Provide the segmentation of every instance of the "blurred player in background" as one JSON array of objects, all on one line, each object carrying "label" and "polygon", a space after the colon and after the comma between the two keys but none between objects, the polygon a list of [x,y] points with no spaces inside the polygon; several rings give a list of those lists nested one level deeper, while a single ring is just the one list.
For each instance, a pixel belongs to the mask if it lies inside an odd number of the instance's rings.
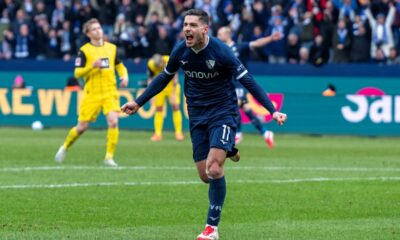
[{"label": "blurred player in background", "polygon": [[[175,136],[176,140],[180,141],[184,140],[184,136],[182,132],[182,114],[180,108],[181,97],[180,96],[181,92],[181,88],[179,82],[177,74],[175,74],[173,80],[169,83],[165,89],[155,96],[154,100],[154,104],[156,108],[154,119],[154,124],[155,132],[151,138],[151,141],[162,141],[162,136],[163,122],[164,120],[163,111],[166,100],[168,100],[172,108],[173,114],[173,122],[175,130]],[[169,59],[169,56],[162,56],[159,54],[154,54],[147,64],[148,84],[150,84],[154,77],[163,71]]]},{"label": "blurred player in background", "polygon": [[165,68],[136,100],[127,103],[122,106],[122,111],[128,114],[133,114],[150,99],[167,86],[178,70],[182,69],[185,75],[185,95],[187,100],[193,156],[201,180],[210,185],[208,194],[209,206],[205,229],[197,238],[197,240],[214,240],[219,238],[218,227],[226,194],[226,183],[224,173],[224,161],[228,157],[235,161],[239,161],[239,152],[234,146],[234,139],[236,128],[236,118],[238,114],[237,98],[233,81],[240,81],[249,91],[265,108],[269,110],[275,120],[281,125],[286,121],[286,115],[277,111],[263,90],[254,80],[240,61],[224,43],[213,37],[208,36],[208,29],[209,17],[204,10],[192,9],[186,12],[184,19],[183,29],[185,40],[181,42],[175,47]]},{"label": "blurred player in background", "polygon": [[[251,50],[262,47],[274,41],[280,40],[282,36],[278,31],[269,36],[257,39],[253,41],[247,42],[236,43],[232,40],[231,33],[231,29],[228,27],[221,27],[218,31],[217,37],[226,44],[230,47],[236,57],[247,67],[247,61]],[[234,81],[236,86],[236,92],[238,99],[238,105],[244,112],[258,131],[262,134],[266,142],[271,149],[274,144],[273,132],[268,130],[263,126],[261,121],[255,116],[247,99],[247,91],[239,81]],[[243,136],[241,129],[241,123],[242,119],[239,113],[237,121],[238,125],[235,140],[236,144],[242,140]]]},{"label": "blurred player in background", "polygon": [[55,156],[56,162],[63,162],[67,151],[78,138],[83,133],[89,128],[89,122],[95,122],[101,110],[105,116],[108,124],[106,153],[105,157],[104,164],[108,166],[118,166],[114,159],[114,154],[119,135],[118,126],[118,118],[120,110],[119,97],[115,72],[117,72],[121,81],[120,86],[125,88],[128,84],[128,73],[126,68],[117,55],[117,50],[116,46],[103,40],[103,31],[99,22],[97,19],[91,19],[83,25],[83,31],[91,41],[81,47],[75,62],[75,70],[74,74],[76,78],[83,78],[85,82],[82,99],[80,105],[78,121],[77,125],[70,130],[63,144],[59,149]]}]

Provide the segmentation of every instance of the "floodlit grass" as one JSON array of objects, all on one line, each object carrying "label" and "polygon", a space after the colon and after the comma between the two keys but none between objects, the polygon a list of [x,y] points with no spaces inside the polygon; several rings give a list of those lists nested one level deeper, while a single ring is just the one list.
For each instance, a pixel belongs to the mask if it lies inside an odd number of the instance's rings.
[{"label": "floodlit grass", "polygon": [[[115,169],[103,167],[106,130],[91,130],[84,134],[69,151],[65,163],[61,165],[54,163],[54,155],[66,136],[68,129],[48,129],[36,132],[26,128],[0,128],[0,239],[193,239],[203,230],[208,206],[207,185],[200,183],[191,156],[191,145],[188,137],[184,142],[176,142],[168,132],[161,143],[149,142],[150,132],[121,131],[116,157],[120,167]],[[276,134],[276,148],[269,150],[260,136],[247,134],[239,147],[242,158],[240,163],[226,162],[227,196],[219,230],[221,239],[231,240],[298,239],[400,239],[400,138],[366,138],[329,136],[317,137]]]}]

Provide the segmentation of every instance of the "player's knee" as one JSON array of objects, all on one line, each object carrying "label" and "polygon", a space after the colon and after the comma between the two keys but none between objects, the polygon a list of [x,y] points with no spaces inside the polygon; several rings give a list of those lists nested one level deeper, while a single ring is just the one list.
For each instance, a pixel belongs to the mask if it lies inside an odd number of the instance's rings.
[{"label": "player's knee", "polygon": [[118,120],[114,119],[108,121],[108,125],[110,128],[114,128],[118,127]]},{"label": "player's knee", "polygon": [[209,178],[218,178],[222,176],[223,174],[222,170],[222,166],[219,165],[217,161],[215,161],[215,162],[209,165],[207,170],[207,174]]},{"label": "player's knee", "polygon": [[163,111],[163,107],[161,106],[157,106],[156,109],[157,112],[162,112]]},{"label": "player's knee", "polygon": [[88,129],[89,125],[88,123],[79,123],[76,127],[76,132],[77,130],[78,134],[82,134],[83,133]]}]

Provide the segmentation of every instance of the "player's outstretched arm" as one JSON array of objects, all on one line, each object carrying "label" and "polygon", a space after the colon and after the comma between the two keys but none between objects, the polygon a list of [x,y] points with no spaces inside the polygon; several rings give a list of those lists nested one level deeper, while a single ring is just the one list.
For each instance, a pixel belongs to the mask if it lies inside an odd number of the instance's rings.
[{"label": "player's outstretched arm", "polygon": [[257,83],[249,73],[245,73],[244,76],[239,79],[240,83],[254,96],[256,100],[257,100],[272,114],[277,111],[276,110],[274,106],[265,92]]},{"label": "player's outstretched arm", "polygon": [[264,46],[272,42],[280,40],[282,36],[281,35],[279,32],[276,32],[268,36],[261,38],[255,40],[250,42],[250,46],[253,48],[259,48]]},{"label": "player's outstretched arm", "polygon": [[287,117],[287,115],[283,113],[276,111],[276,110],[273,104],[265,92],[254,80],[252,76],[248,73],[246,73],[243,77],[239,79],[241,83],[255,98],[258,101],[272,114],[274,120],[280,125],[281,125],[286,121]]}]

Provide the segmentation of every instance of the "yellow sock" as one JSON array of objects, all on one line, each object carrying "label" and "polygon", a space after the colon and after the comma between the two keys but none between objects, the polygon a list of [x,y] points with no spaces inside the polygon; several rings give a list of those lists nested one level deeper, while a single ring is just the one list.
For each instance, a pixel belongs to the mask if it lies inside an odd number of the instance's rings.
[{"label": "yellow sock", "polygon": [[180,110],[175,110],[177,111],[173,111],[173,121],[176,135],[177,134],[181,134],[182,132],[182,115]]},{"label": "yellow sock", "polygon": [[78,133],[76,129],[76,127],[72,127],[74,128],[71,128],[67,136],[63,145],[64,149],[66,149],[66,150],[77,140],[80,135]]},{"label": "yellow sock", "polygon": [[154,122],[155,134],[159,136],[163,135],[162,134],[163,124],[163,112],[156,111],[154,118]]},{"label": "yellow sock", "polygon": [[107,135],[107,147],[105,159],[113,159],[113,158],[118,140],[119,130],[118,128],[108,128]]}]

